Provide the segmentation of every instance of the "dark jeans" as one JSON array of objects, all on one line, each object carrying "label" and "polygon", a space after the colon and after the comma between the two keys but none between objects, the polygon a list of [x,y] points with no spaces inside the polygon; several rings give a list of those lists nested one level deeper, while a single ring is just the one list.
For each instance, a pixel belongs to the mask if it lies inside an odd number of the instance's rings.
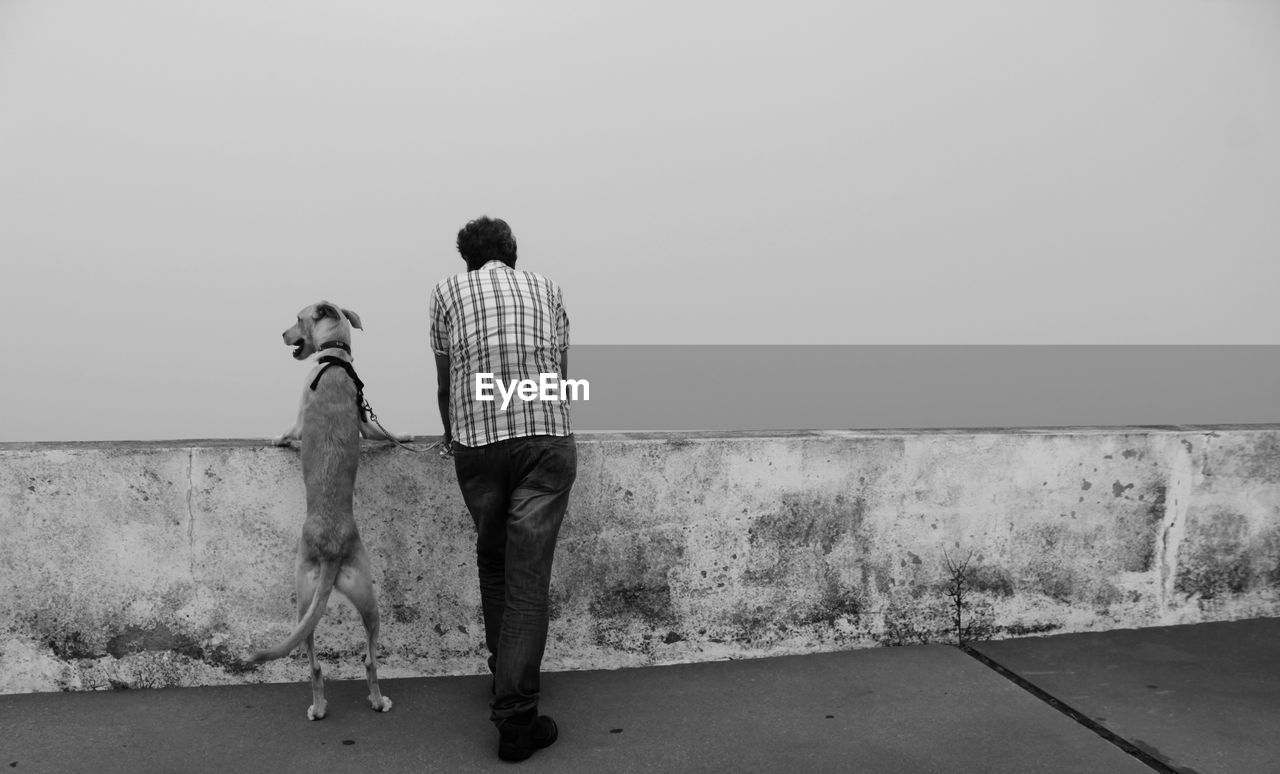
[{"label": "dark jeans", "polygon": [[540,693],[540,668],[548,632],[550,575],[557,536],[576,474],[577,456],[574,436],[538,436],[519,437],[473,448],[453,443],[458,483],[477,530],[477,561],[490,670],[494,673],[494,698],[491,705],[491,718],[496,724],[508,717],[537,707]]}]

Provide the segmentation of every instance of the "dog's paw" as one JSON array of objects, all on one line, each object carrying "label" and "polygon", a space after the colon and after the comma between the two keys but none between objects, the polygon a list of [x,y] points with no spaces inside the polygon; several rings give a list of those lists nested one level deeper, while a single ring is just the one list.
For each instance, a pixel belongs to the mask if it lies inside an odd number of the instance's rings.
[{"label": "dog's paw", "polygon": [[369,698],[370,704],[373,710],[379,712],[388,712],[392,709],[393,703],[388,697],[384,696],[376,697],[370,696]]},{"label": "dog's paw", "polygon": [[307,715],[308,719],[312,721],[320,720],[324,718],[326,714],[326,707],[322,704],[318,707],[314,704],[308,707]]},{"label": "dog's paw", "polygon": [[253,656],[235,659],[228,663],[225,667],[227,671],[233,674],[243,674],[260,670],[265,659],[260,659]]}]

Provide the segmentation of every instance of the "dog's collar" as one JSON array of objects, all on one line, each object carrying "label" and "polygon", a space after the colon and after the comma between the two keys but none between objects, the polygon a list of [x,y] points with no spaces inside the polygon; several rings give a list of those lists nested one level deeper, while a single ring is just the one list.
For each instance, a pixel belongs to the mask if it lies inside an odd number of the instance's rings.
[{"label": "dog's collar", "polygon": [[322,344],[318,349],[318,351],[322,351],[326,349],[336,348],[344,350],[349,354],[351,354],[350,346],[345,342],[338,340],[334,340]]}]

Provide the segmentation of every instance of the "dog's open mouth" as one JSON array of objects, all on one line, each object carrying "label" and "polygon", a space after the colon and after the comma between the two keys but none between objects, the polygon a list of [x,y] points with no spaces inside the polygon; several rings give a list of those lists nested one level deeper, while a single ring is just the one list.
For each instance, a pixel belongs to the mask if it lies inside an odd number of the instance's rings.
[{"label": "dog's open mouth", "polygon": [[305,339],[297,339],[292,345],[294,348],[292,355],[295,359],[304,359]]}]

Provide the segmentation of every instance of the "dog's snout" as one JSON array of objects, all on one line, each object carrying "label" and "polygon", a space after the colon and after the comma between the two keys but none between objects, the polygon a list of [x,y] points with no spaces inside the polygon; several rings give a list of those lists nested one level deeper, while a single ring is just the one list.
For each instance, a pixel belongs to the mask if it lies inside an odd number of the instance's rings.
[{"label": "dog's snout", "polygon": [[308,346],[309,332],[300,324],[295,324],[282,333],[282,338],[285,345],[293,348],[293,357],[298,360],[303,360],[310,356],[315,350]]}]

